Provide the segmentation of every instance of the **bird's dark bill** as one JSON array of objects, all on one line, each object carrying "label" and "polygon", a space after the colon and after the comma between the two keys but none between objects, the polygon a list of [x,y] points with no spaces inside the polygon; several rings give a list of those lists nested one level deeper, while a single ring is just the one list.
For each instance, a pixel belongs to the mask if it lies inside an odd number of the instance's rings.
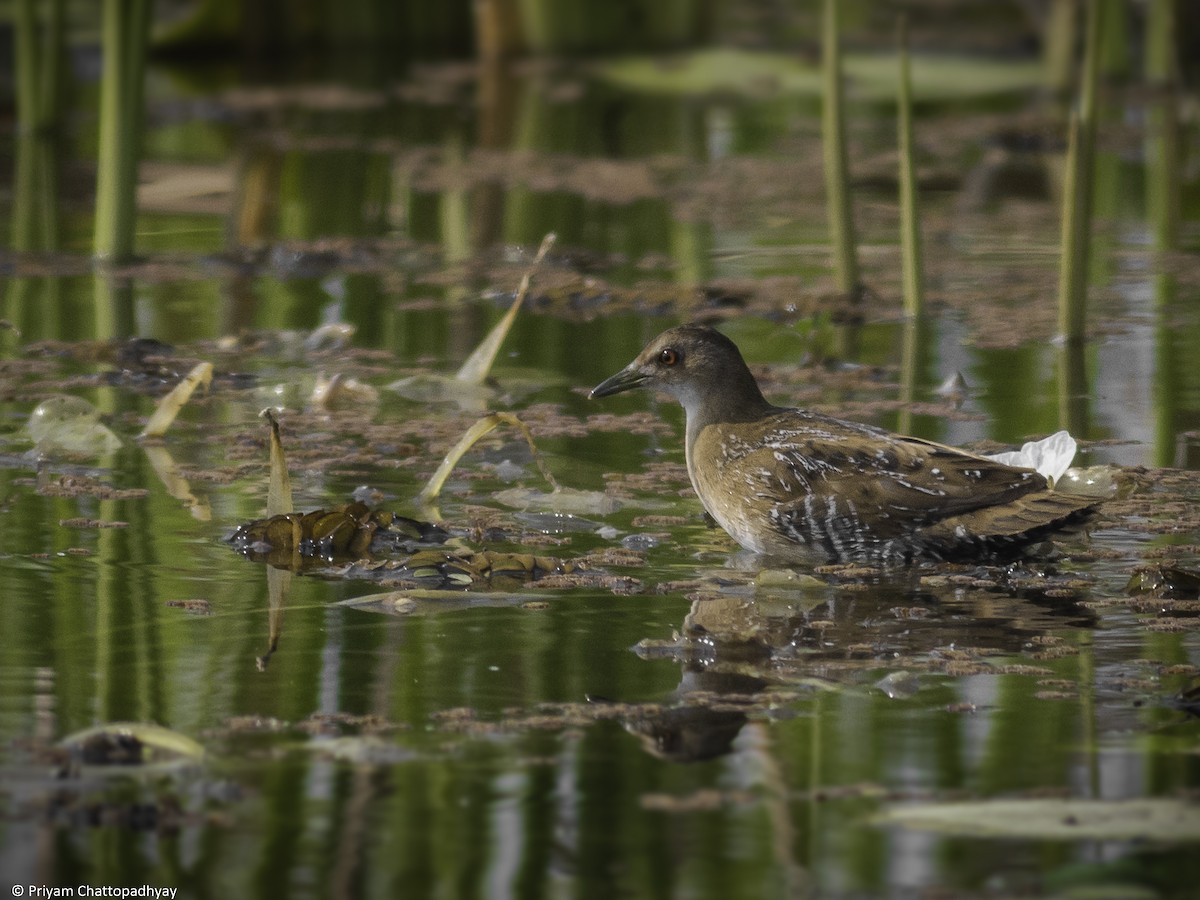
[{"label": "bird's dark bill", "polygon": [[605,380],[590,391],[589,397],[593,399],[608,396],[639,387],[647,380],[647,376],[638,369],[630,366]]}]

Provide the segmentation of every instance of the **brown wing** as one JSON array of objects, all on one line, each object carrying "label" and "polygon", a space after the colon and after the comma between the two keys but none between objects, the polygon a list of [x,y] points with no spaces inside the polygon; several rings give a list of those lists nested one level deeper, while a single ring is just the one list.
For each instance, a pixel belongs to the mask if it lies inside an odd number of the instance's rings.
[{"label": "brown wing", "polygon": [[1011,544],[1054,526],[1091,506],[1091,502],[1050,492],[1043,477],[1031,469],[1017,468],[933,442],[894,435],[872,427],[792,409],[761,422],[761,430],[751,436],[733,429],[704,429],[695,449],[716,462],[717,476],[707,493],[736,491],[765,517],[784,542],[821,547],[837,558],[866,554],[904,554],[923,547],[944,554],[971,547]]},{"label": "brown wing", "polygon": [[782,458],[798,487],[775,495],[781,517],[791,513],[801,515],[842,516],[873,532],[876,538],[885,538],[984,508],[1011,503],[1022,496],[1047,489],[1045,479],[1032,470],[1015,468],[934,445],[899,438],[858,447],[842,442],[824,444],[819,441],[809,441],[803,451],[781,452]]},{"label": "brown wing", "polygon": [[[849,555],[895,539],[911,542],[918,534],[939,525],[939,544],[969,526],[1018,527],[1016,519],[1007,523],[1003,510],[1024,497],[1048,492],[1045,479],[1032,470],[1017,468],[936,443],[894,435],[872,427],[810,413],[790,412],[766,421],[755,440],[743,442],[726,432],[719,455],[726,479],[749,487],[757,506],[766,512],[774,528],[787,540],[824,547],[834,555]],[[979,533],[970,527],[971,540]]]}]

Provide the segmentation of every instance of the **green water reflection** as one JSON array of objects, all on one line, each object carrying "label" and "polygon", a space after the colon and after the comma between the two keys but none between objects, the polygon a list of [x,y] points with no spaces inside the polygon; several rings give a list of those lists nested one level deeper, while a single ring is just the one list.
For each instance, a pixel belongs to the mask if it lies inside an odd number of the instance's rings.
[{"label": "green water reflection", "polygon": [[[811,96],[674,96],[626,91],[585,71],[515,71],[490,79],[439,66],[393,82],[245,84],[225,73],[153,70],[133,266],[93,271],[88,166],[97,142],[91,120],[16,145],[0,344],[0,794],[0,869],[14,884],[180,886],[182,897],[453,896],[740,897],[1028,894],[1107,884],[1135,896],[1186,896],[1200,876],[1192,846],[1116,841],[998,840],[906,830],[872,820],[885,807],[923,800],[1057,794],[1086,798],[1195,797],[1200,725],[1173,702],[1200,670],[1194,612],[1167,615],[1125,603],[1128,572],[1153,547],[1195,567],[1194,481],[1171,494],[1178,532],[1107,520],[1051,567],[1048,583],[1081,580],[1058,599],[1011,578],[989,590],[970,580],[820,577],[786,589],[755,586],[683,486],[680,410],[653,397],[617,397],[600,409],[582,391],[622,366],[661,327],[696,315],[721,316],[776,400],[813,405],[942,441],[1014,443],[1067,426],[1089,444],[1084,462],[1196,469],[1200,390],[1189,362],[1200,352],[1196,173],[1192,124],[1157,110],[1142,150],[1122,132],[1098,147],[1092,341],[1072,354],[1054,345],[1057,226],[1056,150],[996,154],[997,135],[1042,112],[1024,92],[918,105],[930,316],[916,327],[900,321],[891,109],[869,97],[851,103],[850,139],[864,278],[879,295],[855,317],[832,294],[821,184],[818,109]],[[221,538],[264,510],[266,448],[256,413],[290,385],[293,473],[300,508],[338,505],[365,483],[403,514],[469,413],[407,402],[384,388],[404,371],[454,370],[502,313],[534,246],[553,230],[560,250],[508,340],[497,375],[501,387],[533,372],[535,392],[504,404],[529,420],[553,472],[567,486],[594,491],[617,479],[629,504],[535,549],[568,557],[651,535],[629,597],[596,587],[537,589],[539,601],[392,617],[339,604],[379,589],[374,583],[292,577],[286,603],[272,610],[264,568],[232,554]],[[204,521],[163,482],[136,435],[157,393],[114,377],[110,343],[134,337],[160,339],[231,377],[186,411],[164,445],[212,514]],[[53,748],[81,728],[119,721],[156,722],[204,743],[205,761],[147,774],[83,771]],[[110,459],[33,459],[21,426],[40,398],[59,391],[89,399],[127,441]],[[505,459],[540,489],[518,439],[507,435],[470,456],[442,502],[447,523],[467,532],[484,510],[514,516],[494,498]],[[349,371],[382,391],[378,409],[305,413],[302,383],[324,369]],[[351,349],[321,355],[281,336],[334,320],[358,326]],[[968,385],[961,407],[937,391],[957,371]],[[1113,122],[1150,113],[1131,96]],[[95,88],[81,83],[75,97],[86,112]],[[596,414],[630,417],[605,430]]]}]

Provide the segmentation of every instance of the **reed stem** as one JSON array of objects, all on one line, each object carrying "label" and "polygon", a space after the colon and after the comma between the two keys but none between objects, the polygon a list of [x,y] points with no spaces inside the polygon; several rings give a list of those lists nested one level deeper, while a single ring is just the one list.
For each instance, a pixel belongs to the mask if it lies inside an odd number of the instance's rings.
[{"label": "reed stem", "polygon": [[1092,197],[1099,61],[1104,7],[1103,0],[1088,0],[1085,50],[1080,88],[1079,109],[1071,115],[1064,185],[1059,292],[1059,327],[1062,338],[1068,342],[1082,342],[1086,328],[1087,280]]},{"label": "reed stem", "polygon": [[914,157],[910,60],[907,16],[901,15],[898,24],[899,63],[898,104],[897,116],[898,130],[902,268],[904,308],[906,316],[913,318],[921,315],[924,309],[923,274],[919,208]]},{"label": "reed stem", "polygon": [[94,252],[97,258],[117,262],[128,259],[133,254],[136,211],[136,182],[141,136],[144,71],[149,28],[151,0],[106,0],[103,12],[103,52]]},{"label": "reed stem", "polygon": [[825,0],[823,22],[823,89],[822,122],[825,184],[837,290],[848,296],[856,291],[859,281],[852,208],[848,182],[848,171],[839,33],[838,4],[835,0]]}]

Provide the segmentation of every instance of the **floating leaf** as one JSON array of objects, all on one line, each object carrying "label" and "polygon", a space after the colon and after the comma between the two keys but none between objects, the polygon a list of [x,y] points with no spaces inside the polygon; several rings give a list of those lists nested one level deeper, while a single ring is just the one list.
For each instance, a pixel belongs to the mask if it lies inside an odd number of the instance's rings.
[{"label": "floating leaf", "polygon": [[767,92],[812,95],[819,93],[821,81],[818,71],[792,54],[775,54],[744,51],[730,48],[706,50],[658,57],[629,57],[602,63],[597,68],[601,76],[625,88],[659,94],[696,95],[738,93],[760,95]]},{"label": "floating leaf", "polygon": [[122,443],[119,437],[100,421],[100,413],[92,404],[81,398],[64,395],[48,398],[35,408],[27,422],[27,429],[39,452],[61,452],[82,456],[100,456],[112,453],[119,449]]},{"label": "floating leaf", "polygon": [[341,601],[337,604],[359,610],[390,615],[404,616],[453,611],[482,607],[508,607],[545,600],[547,595],[543,594],[502,592],[466,592],[458,590],[413,589],[373,594]]},{"label": "floating leaf", "polygon": [[154,724],[131,722],[115,722],[79,731],[63,739],[62,747],[80,755],[82,764],[100,766],[140,766],[169,764],[202,760],[205,752],[203,746],[185,735]]},{"label": "floating leaf", "polygon": [[487,384],[476,384],[459,381],[454,377],[436,373],[420,373],[399,379],[389,384],[387,388],[408,399],[424,403],[442,403],[451,402],[468,411],[480,412],[487,408],[488,403],[497,395],[496,389]]},{"label": "floating leaf", "polygon": [[625,501],[600,491],[587,491],[556,486],[551,492],[544,492],[522,487],[511,488],[496,492],[491,496],[495,501],[513,508],[525,510],[539,510],[569,515],[609,515],[625,506]]},{"label": "floating leaf", "polygon": [[460,381],[456,377],[439,373],[424,372],[403,377],[387,385],[388,389],[410,400],[422,403],[454,403],[461,409],[471,412],[484,412],[492,402],[512,403],[556,383],[555,379],[544,371],[505,366],[502,377],[503,388],[493,384],[491,379],[481,385]]},{"label": "floating leaf", "polygon": [[880,823],[982,838],[1016,838],[1046,840],[1145,840],[1171,842],[1200,842],[1200,805],[1170,798],[1144,798],[1116,801],[1073,799],[1034,798],[1023,799],[986,800],[975,802],[918,804],[892,807],[876,818]]},{"label": "floating leaf", "polygon": [[179,412],[199,386],[203,385],[206,389],[211,385],[213,367],[211,363],[201,361],[168,394],[161,398],[154,413],[141,433],[140,437],[158,437],[163,435],[175,420]]},{"label": "floating leaf", "polygon": [[309,352],[331,350],[340,350],[348,344],[356,332],[357,326],[351,323],[339,322],[325,323],[313,330],[304,340],[303,345],[305,350]]},{"label": "floating leaf", "polygon": [[[819,69],[792,54],[759,52],[734,49],[709,49],[658,57],[628,57],[597,64],[600,76],[628,89],[657,94],[706,95],[716,94],[818,96],[822,89]],[[915,101],[951,100],[966,97],[996,95],[1040,86],[1042,74],[1037,62],[980,57],[915,55],[911,61],[912,91]],[[888,103],[895,101],[896,56],[889,53],[859,54],[843,54],[843,69],[851,99]]]},{"label": "floating leaf", "polygon": [[1146,594],[1161,597],[1195,599],[1200,597],[1200,570],[1192,569],[1176,565],[1159,564],[1140,566],[1135,569],[1126,587],[1126,592],[1132,595]]},{"label": "floating leaf", "polygon": [[1084,468],[1069,468],[1055,484],[1055,489],[1063,493],[1105,499],[1117,493],[1119,487],[1118,482],[1119,468],[1108,465],[1098,465]]},{"label": "floating leaf", "polygon": [[340,373],[327,378],[322,374],[318,375],[309,402],[310,407],[317,410],[354,409],[373,411],[379,400],[378,391],[372,386]]}]

